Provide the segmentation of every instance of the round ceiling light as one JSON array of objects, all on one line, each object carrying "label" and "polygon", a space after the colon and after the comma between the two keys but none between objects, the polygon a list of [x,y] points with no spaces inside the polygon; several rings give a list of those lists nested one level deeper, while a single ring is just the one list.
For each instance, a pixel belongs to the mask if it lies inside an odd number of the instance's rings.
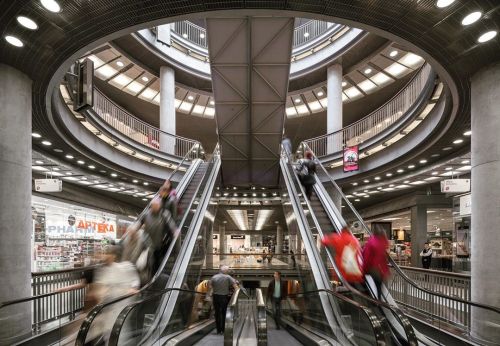
[{"label": "round ceiling light", "polygon": [[210,105],[214,105],[215,103],[212,99],[210,102]]},{"label": "round ceiling light", "polygon": [[42,140],[42,144],[46,146],[49,146],[53,144],[49,141],[45,141],[47,140],[43,141]]},{"label": "round ceiling light", "polygon": [[95,169],[95,166],[93,165],[89,165],[88,168],[91,169]]},{"label": "round ceiling light", "polygon": [[27,17],[23,16],[18,16],[17,19],[18,23],[24,27],[31,30],[35,30],[38,29],[38,25],[31,19]]},{"label": "round ceiling light", "polygon": [[41,135],[37,133],[32,133],[32,137],[37,138],[41,138]]},{"label": "round ceiling light", "polygon": [[419,161],[420,164],[424,164],[427,163],[427,160],[423,159]]},{"label": "round ceiling light", "polygon": [[149,80],[149,78],[145,76],[144,75],[141,79],[145,82],[148,82]]},{"label": "round ceiling light", "polygon": [[465,132],[462,134],[465,136],[471,136],[471,130],[469,130]]},{"label": "round ceiling light", "polygon": [[453,143],[454,144],[459,144],[463,142],[463,139],[456,139],[458,140],[454,140]]},{"label": "round ceiling light", "polygon": [[294,103],[300,103],[301,101],[301,99],[300,98],[296,98],[294,101],[296,102]]},{"label": "round ceiling light", "polygon": [[85,164],[85,161],[81,160],[78,160],[77,163],[81,165]]},{"label": "round ceiling light", "polygon": [[192,101],[194,98],[192,95],[189,95],[188,98],[188,100]]},{"label": "round ceiling light", "polygon": [[389,57],[394,57],[398,55],[398,51],[396,50],[392,50],[394,51],[391,51],[389,55],[391,56]]},{"label": "round ceiling light", "polygon": [[488,41],[492,39],[497,36],[497,31],[490,31],[483,34],[478,38],[478,42],[481,43],[487,42]]},{"label": "round ceiling light", "polygon": [[61,11],[61,8],[59,4],[54,0],[41,0],[41,3],[43,7],[52,12],[57,13]]},{"label": "round ceiling light", "polygon": [[440,8],[443,8],[448,6],[455,2],[455,0],[437,0],[436,6]]},{"label": "round ceiling light", "polygon": [[462,25],[466,26],[474,23],[480,19],[482,15],[483,14],[479,11],[475,11],[464,17],[461,23]]},{"label": "round ceiling light", "polygon": [[123,67],[124,65],[125,64],[121,61],[119,59],[116,63],[119,67]]},{"label": "round ceiling light", "polygon": [[325,94],[321,91],[320,91],[316,94],[320,97],[324,95]]},{"label": "round ceiling light", "polygon": [[24,45],[22,41],[16,37],[11,35],[7,35],[6,37],[5,35],[5,40],[12,45],[18,47],[23,47],[23,45]]},{"label": "round ceiling light", "polygon": [[348,84],[344,81],[343,83],[342,81],[342,87],[348,86],[346,85]]},{"label": "round ceiling light", "polygon": [[73,159],[75,157],[71,155],[66,155],[66,158],[71,159]]},{"label": "round ceiling light", "polygon": [[115,173],[111,173],[112,178],[113,177],[117,177],[117,174]]},{"label": "round ceiling light", "polygon": [[372,71],[372,69],[370,68],[368,68],[364,70],[365,75],[366,74],[370,74]]}]

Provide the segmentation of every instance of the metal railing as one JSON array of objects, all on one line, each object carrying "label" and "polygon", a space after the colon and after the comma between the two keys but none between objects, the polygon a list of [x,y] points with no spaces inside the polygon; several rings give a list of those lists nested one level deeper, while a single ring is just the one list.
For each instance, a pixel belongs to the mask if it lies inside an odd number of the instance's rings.
[{"label": "metal railing", "polygon": [[[418,285],[418,287],[413,286],[409,282],[392,270],[393,274],[388,287],[390,293],[398,303],[417,311],[437,317],[465,329],[469,329],[471,318],[471,307],[468,303],[471,299],[471,280],[469,275],[416,268],[399,266],[400,268],[408,278]],[[420,289],[421,288],[447,296],[436,297]],[[451,297],[462,300],[463,302],[446,298]]]},{"label": "metal railing", "polygon": [[[138,143],[157,150],[180,157],[184,157],[188,153],[192,151],[193,155],[200,154],[192,148],[198,148],[201,153],[202,147],[198,141],[174,135],[164,132],[157,128],[139,119],[116,104],[102,93],[101,91],[95,88],[94,91],[94,102],[93,109],[98,116],[115,129]],[[191,159],[196,157],[189,157]]]},{"label": "metal railing", "polygon": [[[295,28],[293,36],[293,48],[296,48],[309,42],[326,33],[326,32],[335,25],[328,22],[316,20],[311,20]],[[206,49],[208,48],[207,43],[207,36],[206,29],[186,20],[186,21],[175,22],[171,24],[171,30],[177,34],[180,37],[189,42]]]},{"label": "metal railing", "polygon": [[429,79],[432,75],[432,69],[430,65],[426,63],[403,89],[390,100],[382,106],[362,119],[336,132],[324,135],[304,141],[315,154],[319,158],[342,151],[344,147],[349,146],[358,145],[375,136],[381,133],[394,124],[408,111],[417,100],[423,91]]},{"label": "metal railing", "polygon": [[256,315],[255,320],[256,324],[257,346],[265,346],[268,344],[267,333],[267,323],[266,306],[261,289],[257,287],[256,292]]}]

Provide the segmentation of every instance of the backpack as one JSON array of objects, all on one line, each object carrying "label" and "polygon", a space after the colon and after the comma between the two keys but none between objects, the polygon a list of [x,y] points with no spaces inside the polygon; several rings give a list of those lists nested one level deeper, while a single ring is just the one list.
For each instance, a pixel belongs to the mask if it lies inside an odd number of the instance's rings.
[{"label": "backpack", "polygon": [[307,163],[305,161],[301,160],[301,161],[298,168],[297,166],[297,173],[300,179],[301,178],[302,178],[309,175],[309,171]]}]

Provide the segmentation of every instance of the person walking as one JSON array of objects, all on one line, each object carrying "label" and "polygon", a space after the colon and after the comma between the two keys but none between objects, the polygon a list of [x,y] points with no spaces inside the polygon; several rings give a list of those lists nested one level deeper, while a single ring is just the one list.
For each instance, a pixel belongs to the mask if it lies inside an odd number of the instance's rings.
[{"label": "person walking", "polygon": [[389,275],[388,258],[389,243],[384,230],[381,228],[375,228],[373,233],[367,242],[362,252],[363,258],[363,265],[364,273],[371,276],[376,286],[378,299],[380,299],[382,295],[382,284],[387,281]]},{"label": "person walking", "polygon": [[311,151],[306,151],[305,158],[300,160],[297,169],[299,179],[305,190],[305,193],[308,200],[311,200],[313,188],[316,182],[315,178],[316,172],[316,164],[313,159],[313,155]]},{"label": "person walking", "polygon": [[294,250],[290,250],[290,255],[293,267],[294,270],[296,267],[296,260],[295,255],[293,251]]},{"label": "person walking", "polygon": [[212,297],[214,309],[215,311],[216,327],[217,334],[224,334],[225,326],[225,320],[227,308],[230,298],[230,289],[233,288],[235,292],[238,287],[236,281],[228,274],[229,270],[229,267],[224,265],[220,267],[219,273],[213,276],[209,281],[208,298]]},{"label": "person walking", "polygon": [[333,252],[335,264],[339,271],[341,276],[348,282],[348,284],[360,291],[364,291],[363,282],[364,284],[364,277],[362,267],[363,263],[362,259],[361,248],[356,237],[354,237],[347,227],[344,227],[340,234],[334,232],[334,233],[325,236],[322,240],[322,244],[329,247]]},{"label": "person walking", "polygon": [[168,210],[171,216],[174,220],[177,225],[179,221],[178,218],[179,218],[178,211],[179,213],[178,206],[178,200],[177,191],[173,187],[171,181],[167,179],[161,187],[159,191],[159,194],[162,200],[162,208]]},{"label": "person walking", "polygon": [[420,255],[422,258],[422,267],[425,269],[429,269],[431,264],[433,251],[432,250],[430,247],[429,243],[426,242],[424,245],[424,249],[421,251]]},{"label": "person walking", "polygon": [[292,144],[290,139],[285,135],[284,134],[282,141],[282,145],[284,152],[286,156],[287,162],[288,163],[291,157],[292,149]]},{"label": "person walking", "polygon": [[278,271],[274,271],[274,279],[269,283],[267,291],[267,302],[271,301],[272,303],[273,317],[276,323],[276,326],[278,330],[280,329],[281,317],[281,304],[282,300],[286,299],[287,294],[287,290],[286,281],[281,280],[281,273]]}]

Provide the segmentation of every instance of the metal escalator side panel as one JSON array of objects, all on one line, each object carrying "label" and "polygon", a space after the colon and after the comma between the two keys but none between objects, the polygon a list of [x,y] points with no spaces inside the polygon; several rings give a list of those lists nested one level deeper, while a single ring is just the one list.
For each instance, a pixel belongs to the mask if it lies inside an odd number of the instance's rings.
[{"label": "metal escalator side panel", "polygon": [[[221,163],[220,158],[215,158],[212,170],[207,172],[209,175],[203,191],[201,199],[197,207],[195,214],[187,232],[180,251],[166,285],[169,288],[180,289],[184,281],[196,241],[199,233],[200,227],[205,217],[205,213],[207,209],[220,168]],[[171,291],[162,301],[158,309],[159,312],[152,323],[155,327],[150,329],[141,344],[152,344],[156,342],[153,330],[164,330],[171,318],[179,295],[179,291]]]},{"label": "metal escalator side panel", "polygon": [[[281,158],[280,163],[284,179],[292,205],[294,212],[297,217],[297,221],[302,239],[307,255],[310,259],[311,268],[316,285],[319,290],[331,290],[331,286],[328,274],[325,267],[321,265],[322,261],[317,248],[310,229],[306,223],[307,223],[304,211],[298,198],[298,193],[291,179],[295,179],[291,175],[284,158]],[[334,332],[337,327],[344,331],[347,329],[338,313],[338,309],[335,308],[335,303],[330,295],[322,291],[319,295],[327,321]],[[337,336],[344,345],[352,344],[352,341],[342,334]]]}]

